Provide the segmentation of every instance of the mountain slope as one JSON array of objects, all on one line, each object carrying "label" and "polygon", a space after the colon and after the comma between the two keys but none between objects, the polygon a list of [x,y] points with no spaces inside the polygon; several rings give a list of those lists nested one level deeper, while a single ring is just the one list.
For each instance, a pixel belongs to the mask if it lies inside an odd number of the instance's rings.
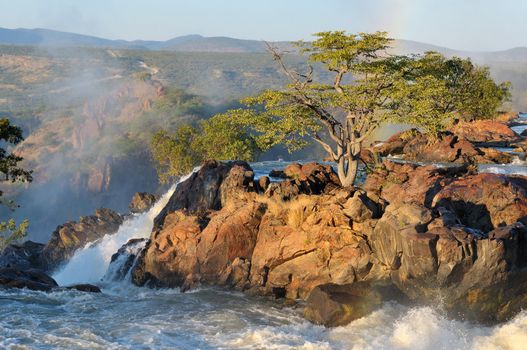
[{"label": "mountain slope", "polygon": [[[32,45],[58,47],[98,47],[128,49],[159,50],[182,52],[211,52],[234,53],[266,53],[267,47],[263,40],[249,40],[226,37],[206,37],[194,34],[177,37],[164,41],[136,40],[132,41],[103,39],[98,37],[58,31],[45,29],[10,29],[0,28],[0,44],[21,45]],[[420,53],[431,50],[440,52],[448,56],[455,55],[465,57],[471,57],[480,62],[504,62],[527,63],[527,47],[520,47],[502,51],[488,52],[473,52],[457,50],[409,40],[395,40],[393,52],[405,54],[412,53]],[[291,42],[272,42],[282,50],[293,50]]]}]

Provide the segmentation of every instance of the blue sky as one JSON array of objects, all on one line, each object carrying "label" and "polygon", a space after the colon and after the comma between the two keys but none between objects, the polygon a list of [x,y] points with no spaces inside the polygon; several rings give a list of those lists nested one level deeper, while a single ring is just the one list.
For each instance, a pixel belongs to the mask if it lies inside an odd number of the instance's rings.
[{"label": "blue sky", "polygon": [[227,36],[250,39],[281,40],[309,39],[311,34],[318,31],[343,29],[351,32],[383,30],[389,31],[392,37],[419,41],[463,50],[496,50],[527,45],[527,0],[185,0],[0,0],[0,27],[13,28],[46,28],[80,33],[115,39],[138,39],[163,40],[186,34],[201,34],[207,36]]}]

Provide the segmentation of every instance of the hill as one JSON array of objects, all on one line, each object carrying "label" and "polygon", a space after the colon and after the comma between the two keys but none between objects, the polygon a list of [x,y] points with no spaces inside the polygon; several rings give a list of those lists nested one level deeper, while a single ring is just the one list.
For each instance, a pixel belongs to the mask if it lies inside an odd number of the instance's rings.
[{"label": "hill", "polygon": [[[176,37],[165,41],[141,40],[128,41],[124,40],[114,40],[79,34],[38,28],[34,29],[27,29],[23,28],[13,29],[0,28],[0,44],[11,45],[34,45],[46,47],[81,47],[122,49],[159,50],[183,52],[263,53],[267,51],[267,46],[263,40],[250,40],[225,37],[206,37],[195,34]],[[398,39],[395,43],[393,51],[397,53],[421,53],[427,51],[437,51],[449,56],[471,57],[482,62],[527,62],[527,47],[514,48],[507,50],[491,52],[472,52],[452,49],[415,41]],[[295,50],[290,42],[283,41],[272,43],[284,50]]]}]

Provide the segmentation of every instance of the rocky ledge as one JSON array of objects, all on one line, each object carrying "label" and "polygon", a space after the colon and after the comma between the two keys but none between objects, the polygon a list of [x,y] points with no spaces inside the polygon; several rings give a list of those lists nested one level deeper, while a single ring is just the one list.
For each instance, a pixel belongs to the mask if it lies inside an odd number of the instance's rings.
[{"label": "rocky ledge", "polygon": [[[515,156],[525,160],[526,141],[523,137],[516,134],[509,126],[502,122],[486,120],[471,122],[461,122],[452,127],[449,131],[441,133],[438,139],[432,142],[428,136],[415,129],[404,131],[396,134],[380,145],[369,149],[373,152],[385,157],[392,156],[400,156],[408,160],[424,162],[469,163],[495,163],[504,164],[511,163]],[[502,152],[497,147],[513,148],[515,153]]]},{"label": "rocky ledge", "polygon": [[527,178],[491,174],[471,174],[467,167],[441,168],[386,162],[369,176],[363,188],[342,188],[330,167],[313,163],[288,167],[284,172],[285,181],[269,184],[268,179],[256,181],[249,165],[243,162],[222,163],[211,161],[180,185],[166,207],[156,219],[153,231],[132,270],[133,282],[138,285],[177,287],[185,290],[202,285],[217,285],[257,294],[292,300],[307,300],[305,315],[311,321],[329,326],[341,325],[370,312],[387,300],[393,299],[418,303],[441,304],[456,317],[484,322],[504,321],[527,306],[527,215]]}]

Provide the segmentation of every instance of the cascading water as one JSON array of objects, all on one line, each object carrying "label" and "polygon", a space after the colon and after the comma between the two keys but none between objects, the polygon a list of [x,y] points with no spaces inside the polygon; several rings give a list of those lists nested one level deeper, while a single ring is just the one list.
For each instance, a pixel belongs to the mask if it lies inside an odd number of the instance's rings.
[{"label": "cascading water", "polygon": [[[148,238],[152,230],[154,219],[165,206],[176,189],[177,184],[171,187],[158,201],[150,210],[145,213],[132,216],[124,221],[115,234],[107,235],[95,242],[90,243],[83,248],[78,250],[65,266],[53,275],[53,277],[59,285],[69,285],[79,283],[97,283],[102,279],[106,272],[113,254],[126,243],[131,239],[138,238]],[[185,180],[193,173],[181,178],[179,183]]]}]

